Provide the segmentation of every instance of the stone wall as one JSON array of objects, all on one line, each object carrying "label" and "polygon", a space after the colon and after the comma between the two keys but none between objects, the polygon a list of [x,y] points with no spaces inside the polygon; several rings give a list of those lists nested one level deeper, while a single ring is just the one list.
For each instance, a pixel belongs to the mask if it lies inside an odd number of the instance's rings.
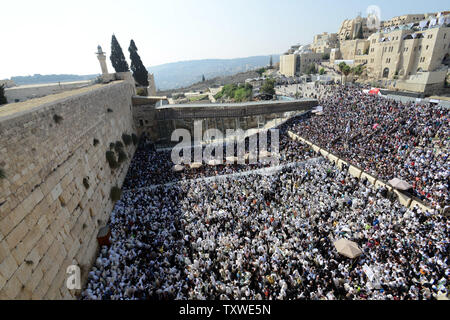
[{"label": "stone wall", "polygon": [[122,133],[131,134],[135,132],[131,111],[134,88],[128,81],[117,81],[107,85],[103,85],[53,101],[32,107],[28,110],[0,116],[0,166],[7,177],[0,180],[0,299],[73,299],[76,293],[66,288],[66,268],[73,263],[81,268],[82,284],[87,278],[87,273],[96,256],[98,248],[96,237],[99,229],[107,223],[114,203],[109,199],[111,186],[122,184],[135,149],[134,145],[124,146],[129,159],[114,171],[110,168],[105,155],[111,142],[122,140]]}]

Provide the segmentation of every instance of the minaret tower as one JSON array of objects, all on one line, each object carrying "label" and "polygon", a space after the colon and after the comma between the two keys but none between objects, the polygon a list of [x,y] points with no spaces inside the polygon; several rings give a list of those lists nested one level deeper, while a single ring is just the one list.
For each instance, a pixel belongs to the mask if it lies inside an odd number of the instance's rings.
[{"label": "minaret tower", "polygon": [[107,68],[105,52],[103,52],[101,47],[102,46],[98,45],[98,51],[96,52],[98,59],[99,60],[102,72],[103,75],[108,74],[108,70]]}]

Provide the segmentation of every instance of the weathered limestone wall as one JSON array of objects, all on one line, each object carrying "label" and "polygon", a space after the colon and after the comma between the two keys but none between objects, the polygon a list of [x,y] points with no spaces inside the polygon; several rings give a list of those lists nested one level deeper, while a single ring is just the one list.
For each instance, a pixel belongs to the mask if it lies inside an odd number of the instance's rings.
[{"label": "weathered limestone wall", "polygon": [[[113,204],[109,198],[111,186],[122,184],[135,149],[133,144],[124,147],[129,158],[118,169],[112,170],[106,160],[105,154],[111,142],[122,140],[122,133],[131,134],[135,132],[131,111],[131,98],[135,88],[127,81],[118,81],[104,85],[23,111],[4,116],[0,112],[0,165],[7,177],[0,180],[0,299],[74,299],[74,293],[66,288],[66,267],[76,263],[81,269],[82,283],[86,280],[88,271],[95,257],[98,246],[96,238],[99,228],[107,223]],[[55,121],[54,115],[62,117],[62,121]],[[82,179],[87,179],[89,186],[85,186]]]}]

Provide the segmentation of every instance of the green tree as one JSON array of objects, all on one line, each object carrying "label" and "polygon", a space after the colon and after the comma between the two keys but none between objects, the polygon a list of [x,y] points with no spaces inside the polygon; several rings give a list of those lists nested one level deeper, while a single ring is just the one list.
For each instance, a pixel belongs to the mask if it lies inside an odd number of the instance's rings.
[{"label": "green tree", "polygon": [[324,75],[326,73],[324,68],[322,68],[319,70],[319,74],[321,75]]},{"label": "green tree", "polygon": [[111,48],[111,54],[110,58],[112,65],[114,68],[116,72],[127,72],[129,71],[129,67],[124,55],[122,51],[122,49],[114,34],[112,35]]},{"label": "green tree", "polygon": [[131,40],[128,50],[130,54],[131,65],[131,69],[133,73],[133,76],[135,80],[138,84],[142,86],[147,87],[149,86],[148,77],[148,72],[144,65],[143,64],[139,55],[137,52],[138,50],[135,44],[134,40]]},{"label": "green tree", "polygon": [[4,85],[0,85],[0,105],[7,104],[7,99],[5,95],[4,89]]},{"label": "green tree", "polygon": [[272,56],[270,56],[269,66],[272,70],[273,66],[273,63]]},{"label": "green tree", "polygon": [[322,56],[322,60],[326,61],[330,59],[330,54],[328,53],[324,53]]},{"label": "green tree", "polygon": [[205,82],[205,77],[206,76],[202,75],[202,82]]},{"label": "green tree", "polygon": [[236,91],[234,93],[234,100],[237,102],[251,101],[253,94],[253,86],[247,83],[244,85],[240,85]]},{"label": "green tree", "polygon": [[271,78],[268,78],[261,87],[260,91],[263,93],[273,95],[275,94],[275,90],[274,88],[275,84],[275,80]]}]

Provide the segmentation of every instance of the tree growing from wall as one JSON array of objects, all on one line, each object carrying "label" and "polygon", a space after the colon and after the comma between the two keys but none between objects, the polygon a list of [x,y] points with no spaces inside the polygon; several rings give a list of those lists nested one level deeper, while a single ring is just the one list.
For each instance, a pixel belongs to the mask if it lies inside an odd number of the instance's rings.
[{"label": "tree growing from wall", "polygon": [[112,35],[111,48],[111,54],[110,58],[112,65],[114,68],[116,72],[127,72],[129,71],[129,67],[124,55],[121,47],[114,34]]},{"label": "tree growing from wall", "polygon": [[0,85],[0,105],[7,104],[7,99],[5,95],[4,89],[4,85]]},{"label": "tree growing from wall", "polygon": [[135,44],[134,40],[131,40],[130,45],[128,49],[130,54],[131,65],[131,69],[133,73],[133,76],[135,80],[138,84],[142,86],[147,87],[149,86],[148,77],[148,72],[147,70],[143,64],[139,55],[137,52],[138,50]]}]

